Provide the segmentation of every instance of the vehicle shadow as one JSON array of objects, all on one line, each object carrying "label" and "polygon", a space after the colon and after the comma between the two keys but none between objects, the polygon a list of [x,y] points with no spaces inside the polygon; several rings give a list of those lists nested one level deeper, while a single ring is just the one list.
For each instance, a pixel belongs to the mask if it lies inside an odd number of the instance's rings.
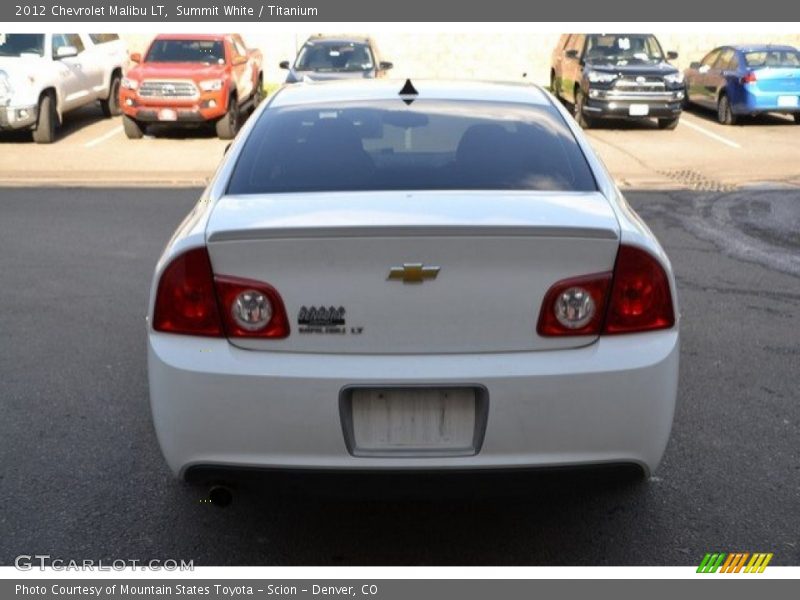
[{"label": "vehicle shadow", "polygon": [[[563,564],[567,555],[569,564],[618,563],[620,556],[602,551],[616,538],[615,520],[635,518],[630,513],[650,514],[652,498],[638,468],[609,467],[572,470],[554,469],[535,471],[441,474],[321,474],[275,473],[237,484],[232,504],[224,509],[201,504],[217,524],[213,529],[235,535],[236,543],[228,546],[226,564],[261,564],[275,561],[272,552],[279,553],[281,564],[420,565]],[[187,485],[189,493],[201,493],[205,489]]]},{"label": "vehicle shadow", "polygon": [[[747,115],[739,117],[737,125],[783,126],[796,124],[791,116],[774,113],[764,113],[753,116]],[[717,116],[714,110],[693,104],[684,108],[684,112],[700,119],[718,124]]]},{"label": "vehicle shadow", "polygon": [[[87,128],[99,122],[115,120],[105,117],[99,105],[92,105],[76,109],[65,114],[62,124],[56,131],[56,135],[55,144],[67,140],[74,135]],[[30,130],[15,130],[4,132],[0,136],[0,144],[34,144]],[[119,119],[115,119],[116,123],[120,123]]]}]

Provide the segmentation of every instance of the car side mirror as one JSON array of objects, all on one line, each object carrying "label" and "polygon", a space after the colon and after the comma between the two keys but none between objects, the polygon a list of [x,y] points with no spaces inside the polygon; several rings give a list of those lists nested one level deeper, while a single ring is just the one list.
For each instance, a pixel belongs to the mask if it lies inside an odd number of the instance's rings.
[{"label": "car side mirror", "polygon": [[699,67],[698,71],[701,73],[705,73],[709,71],[711,67],[708,65],[703,65]]},{"label": "car side mirror", "polygon": [[279,68],[282,69],[287,70],[290,68],[289,61],[285,60],[279,63]]},{"label": "car side mirror", "polygon": [[239,66],[243,64],[246,64],[248,60],[246,56],[238,56],[234,58],[232,62],[234,66]]},{"label": "car side mirror", "polygon": [[55,59],[62,59],[67,58],[74,57],[78,55],[78,49],[74,46],[67,45],[65,46],[61,46],[56,49],[55,54]]},{"label": "car side mirror", "polygon": [[130,54],[130,61],[134,63],[139,63],[142,61],[142,57],[141,53],[135,52]]},{"label": "car side mirror", "polygon": [[578,50],[574,49],[570,49],[570,50],[565,51],[565,56],[570,59],[577,59],[578,57]]},{"label": "car side mirror", "polygon": [[696,61],[692,62],[691,61],[689,68],[695,70],[699,69],[700,65],[700,63]]},{"label": "car side mirror", "polygon": [[668,50],[667,55],[668,60],[673,60],[677,59],[679,55],[678,54],[676,51],[669,51]]},{"label": "car side mirror", "polygon": [[387,71],[393,68],[393,63],[388,61],[381,61],[379,64],[379,69],[383,71]]}]

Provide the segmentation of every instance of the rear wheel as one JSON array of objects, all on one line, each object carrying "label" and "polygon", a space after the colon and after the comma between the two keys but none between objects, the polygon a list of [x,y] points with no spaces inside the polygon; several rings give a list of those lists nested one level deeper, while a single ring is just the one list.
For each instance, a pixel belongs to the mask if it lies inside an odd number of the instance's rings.
[{"label": "rear wheel", "polygon": [[720,124],[729,125],[735,125],[738,119],[732,112],[729,100],[726,94],[722,94],[718,100],[717,113],[717,119]]},{"label": "rear wheel", "polygon": [[37,126],[32,135],[34,142],[41,144],[48,144],[53,142],[55,138],[56,127],[58,119],[53,98],[50,94],[45,94],[40,98],[38,109],[38,121]]},{"label": "rear wheel", "polygon": [[126,115],[123,115],[123,128],[126,135],[129,139],[141,139],[144,135],[144,130],[141,124],[132,118]]},{"label": "rear wheel", "polygon": [[119,100],[120,84],[121,79],[119,74],[114,74],[112,77],[109,89],[109,95],[107,99],[100,101],[101,109],[105,117],[109,118],[114,116],[118,116],[122,113]]},{"label": "rear wheel", "polygon": [[674,118],[662,118],[658,119],[658,125],[659,129],[668,130],[674,130],[678,125],[680,118],[676,117]]},{"label": "rear wheel", "polygon": [[215,127],[217,136],[221,139],[226,140],[233,139],[238,130],[240,118],[238,102],[235,96],[231,96],[229,104],[228,112],[216,122]]},{"label": "rear wheel", "polygon": [[584,94],[580,88],[578,88],[575,93],[574,111],[573,114],[576,121],[583,129],[587,129],[593,127],[595,123],[592,119],[584,114],[585,102],[585,98]]}]

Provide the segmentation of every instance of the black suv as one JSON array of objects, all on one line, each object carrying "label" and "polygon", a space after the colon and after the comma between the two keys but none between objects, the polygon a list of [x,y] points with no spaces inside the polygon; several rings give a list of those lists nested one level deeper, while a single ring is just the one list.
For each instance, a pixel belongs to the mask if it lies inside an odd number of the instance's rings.
[{"label": "black suv", "polygon": [[551,90],[558,97],[574,105],[574,117],[583,128],[591,127],[597,119],[606,117],[632,119],[657,118],[660,129],[674,129],[678,124],[685,92],[683,74],[667,61],[677,59],[677,52],[664,53],[656,37],[650,34],[564,34],[560,38],[551,60]]},{"label": "black suv", "polygon": [[283,69],[289,70],[286,80],[287,83],[297,83],[306,77],[318,81],[340,79],[367,79],[383,77],[393,66],[392,62],[383,61],[374,40],[366,37],[331,36],[317,35],[309,38],[298,53],[293,66],[287,61],[282,61],[279,66]]}]

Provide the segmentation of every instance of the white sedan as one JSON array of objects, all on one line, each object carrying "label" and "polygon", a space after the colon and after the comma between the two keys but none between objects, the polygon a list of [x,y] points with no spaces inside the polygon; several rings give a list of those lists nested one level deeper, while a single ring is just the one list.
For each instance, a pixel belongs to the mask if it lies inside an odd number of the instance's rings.
[{"label": "white sedan", "polygon": [[247,122],[201,199],[174,234],[155,269],[148,317],[150,398],[157,436],[168,464],[177,476],[191,479],[241,469],[483,469],[621,463],[638,465],[646,475],[657,467],[669,438],[677,394],[679,339],[675,284],[669,261],[653,235],[630,207],[572,119],[548,93],[535,86],[467,83],[371,81],[299,84],[281,89]]}]

